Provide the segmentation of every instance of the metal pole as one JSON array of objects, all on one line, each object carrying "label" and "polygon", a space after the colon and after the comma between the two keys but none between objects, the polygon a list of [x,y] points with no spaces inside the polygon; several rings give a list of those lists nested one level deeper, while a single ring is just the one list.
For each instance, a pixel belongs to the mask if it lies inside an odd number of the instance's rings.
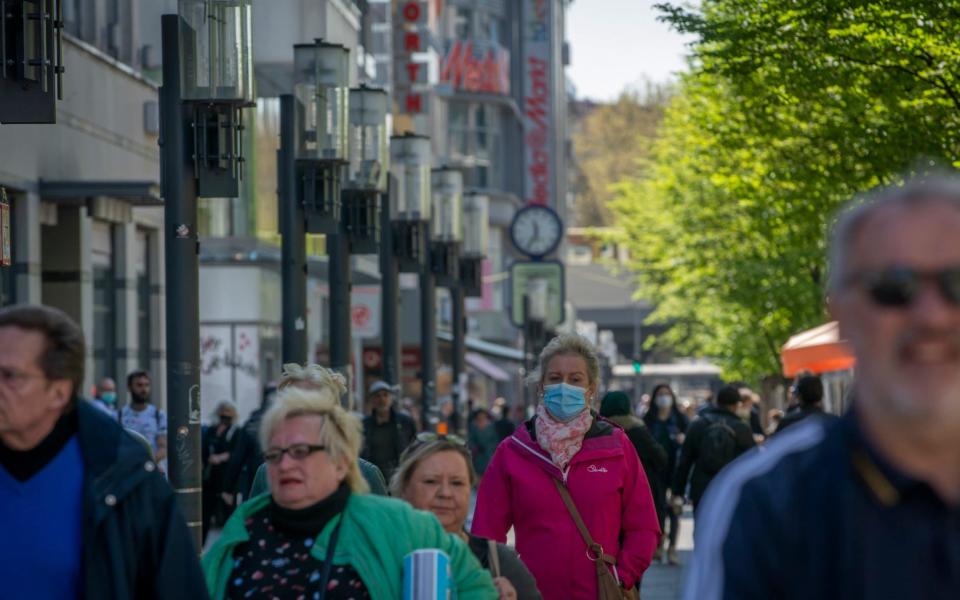
[{"label": "metal pole", "polygon": [[201,497],[200,385],[199,368],[199,244],[196,230],[197,212],[196,180],[187,140],[193,139],[187,133],[192,115],[181,99],[179,52],[180,15],[162,15],[162,44],[163,68],[161,97],[161,163],[164,187],[164,217],[166,337],[167,345],[168,474],[193,537],[196,550],[200,552],[202,524]]},{"label": "metal pole", "polygon": [[345,376],[350,386],[351,320],[351,282],[349,240],[345,232],[327,235],[327,251],[329,259],[329,288],[330,298],[329,309],[330,351],[331,367]]},{"label": "metal pole", "polygon": [[472,408],[469,404],[469,394],[464,385],[466,381],[465,350],[466,322],[465,307],[465,296],[463,287],[458,284],[450,287],[450,294],[452,306],[452,356],[454,413],[460,428],[468,420],[462,418],[463,405],[466,401],[468,414]]},{"label": "metal pole", "polygon": [[307,275],[305,217],[303,205],[296,193],[296,173],[294,152],[295,124],[295,112],[294,95],[280,95],[280,145],[277,164],[279,215],[279,222],[282,244],[282,362],[305,364],[308,360],[306,325],[306,289]]},{"label": "metal pole", "polygon": [[384,381],[396,387],[401,381],[401,349],[399,329],[399,314],[400,304],[398,263],[394,251],[394,238],[390,210],[391,194],[397,193],[397,183],[394,176],[389,176],[389,193],[381,195],[381,234],[380,255],[381,289],[382,297],[381,301],[382,351],[382,374]]},{"label": "metal pole", "polygon": [[524,407],[525,411],[529,411],[530,403],[529,385],[527,381],[530,375],[531,333],[530,306],[530,299],[528,294],[524,294],[522,311],[523,317],[523,360],[524,376],[522,384]]},{"label": "metal pole", "polygon": [[[635,305],[634,310],[633,347],[633,360],[642,360],[642,342],[641,319],[639,306]],[[634,401],[636,406],[640,405],[642,398],[642,378],[641,374],[635,372],[634,379]]]},{"label": "metal pole", "polygon": [[[426,245],[428,252],[420,273],[421,307],[421,344],[422,422],[425,430],[428,426],[428,413],[435,405],[436,345],[436,281],[433,273],[430,246],[429,241]],[[429,224],[426,229],[426,239],[430,240],[430,229]]]}]

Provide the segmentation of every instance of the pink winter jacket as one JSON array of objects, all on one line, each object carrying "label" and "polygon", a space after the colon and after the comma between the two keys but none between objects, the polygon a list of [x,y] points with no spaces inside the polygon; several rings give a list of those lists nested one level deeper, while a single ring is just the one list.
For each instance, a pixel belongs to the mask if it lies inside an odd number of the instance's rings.
[{"label": "pink winter jacket", "polygon": [[552,479],[564,480],[579,511],[595,542],[601,544],[605,553],[616,557],[618,576],[627,588],[635,586],[650,563],[661,533],[649,486],[636,451],[622,429],[598,417],[564,474],[531,436],[529,422],[517,428],[516,432],[499,445],[481,481],[471,534],[504,543],[509,529],[514,526],[517,552],[534,576],[545,600],[596,600],[598,596],[595,565],[587,558],[585,544]]}]

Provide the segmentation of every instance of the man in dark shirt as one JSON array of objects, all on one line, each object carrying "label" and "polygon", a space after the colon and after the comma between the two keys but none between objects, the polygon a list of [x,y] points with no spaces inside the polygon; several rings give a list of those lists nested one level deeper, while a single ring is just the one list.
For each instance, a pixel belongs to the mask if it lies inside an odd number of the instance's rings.
[{"label": "man in dark shirt", "polygon": [[85,343],[79,327],[61,311],[43,306],[18,305],[0,309],[0,533],[0,579],[3,598],[96,598],[101,599],[204,598],[208,597],[197,554],[174,494],[145,449],[121,428],[117,421],[78,396],[84,379]]},{"label": "man in dark shirt", "polygon": [[807,375],[800,378],[796,385],[796,393],[799,403],[799,408],[784,416],[780,421],[776,429],[778,433],[791,426],[809,417],[814,417],[833,421],[837,416],[824,412],[822,404],[824,390],[821,378],[813,375]]},{"label": "man in dark shirt", "polygon": [[733,464],[714,481],[701,506],[703,521],[697,525],[694,561],[684,591],[686,599],[840,599],[889,600],[905,598],[955,599],[960,589],[960,235],[960,178],[932,177],[879,192],[842,214],[835,228],[831,245],[829,307],[857,357],[857,380],[851,412],[833,423],[809,418],[773,438],[763,449]]},{"label": "man in dark shirt", "polygon": [[412,419],[406,415],[396,411],[394,407],[394,389],[384,381],[376,381],[369,388],[367,400],[372,409],[371,414],[365,417],[363,422],[364,432],[364,448],[361,456],[378,467],[388,482],[399,463],[400,457],[405,449],[416,438],[416,428]]}]

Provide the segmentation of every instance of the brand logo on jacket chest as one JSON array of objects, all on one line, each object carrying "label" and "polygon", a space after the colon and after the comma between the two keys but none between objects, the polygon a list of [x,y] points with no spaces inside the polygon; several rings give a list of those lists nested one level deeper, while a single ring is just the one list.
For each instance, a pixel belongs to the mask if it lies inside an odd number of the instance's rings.
[{"label": "brand logo on jacket chest", "polygon": [[587,471],[591,473],[606,473],[609,471],[604,467],[599,467],[595,465],[592,464],[587,467]]}]

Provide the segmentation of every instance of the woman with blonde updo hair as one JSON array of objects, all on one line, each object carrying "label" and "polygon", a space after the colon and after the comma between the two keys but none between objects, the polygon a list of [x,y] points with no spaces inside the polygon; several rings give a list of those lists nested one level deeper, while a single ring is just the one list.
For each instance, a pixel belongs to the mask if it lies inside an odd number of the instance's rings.
[{"label": "woman with blonde updo hair", "polygon": [[294,385],[283,388],[262,420],[260,435],[271,490],[241,505],[226,524],[219,539],[203,558],[207,585],[213,599],[285,596],[329,599],[398,598],[402,596],[403,558],[414,550],[432,548],[444,551],[449,557],[458,598],[492,599],[497,597],[492,580],[461,541],[445,533],[433,516],[414,510],[405,502],[364,493],[368,487],[356,463],[362,442],[360,422],[340,406],[339,398],[346,388],[343,376],[321,367],[309,390]]},{"label": "woman with blonde updo hair", "polygon": [[[327,376],[329,370],[317,364],[300,365],[296,363],[288,363],[283,365],[283,369],[278,387],[278,391],[291,387],[298,387],[304,389],[321,389]],[[388,496],[384,475],[376,465],[362,458],[358,458],[357,462],[360,472],[367,483],[370,493]],[[266,465],[262,464],[256,472],[250,491],[250,497],[261,494],[269,490],[266,474]]]}]

